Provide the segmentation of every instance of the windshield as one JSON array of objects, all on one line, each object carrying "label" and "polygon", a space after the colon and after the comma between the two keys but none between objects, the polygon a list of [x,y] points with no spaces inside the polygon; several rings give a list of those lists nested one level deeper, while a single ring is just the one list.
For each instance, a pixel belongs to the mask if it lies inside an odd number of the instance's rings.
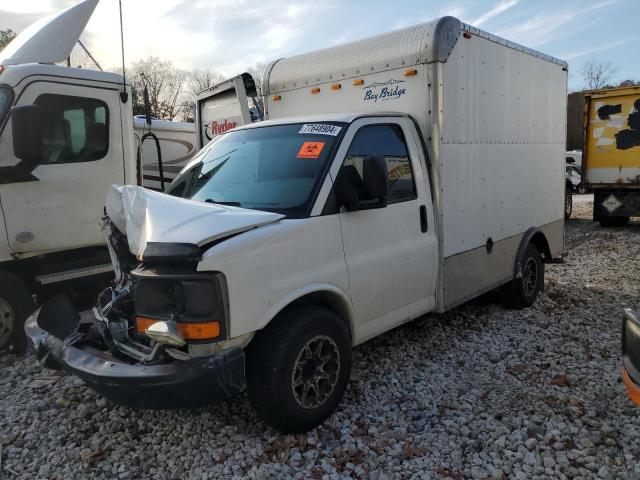
[{"label": "windshield", "polygon": [[274,211],[290,215],[303,215],[308,209],[326,169],[343,126],[337,123],[293,124],[262,127],[233,131],[218,137],[206,146],[194,161],[193,165],[181,173],[167,189],[167,193],[181,197],[260,210]]}]

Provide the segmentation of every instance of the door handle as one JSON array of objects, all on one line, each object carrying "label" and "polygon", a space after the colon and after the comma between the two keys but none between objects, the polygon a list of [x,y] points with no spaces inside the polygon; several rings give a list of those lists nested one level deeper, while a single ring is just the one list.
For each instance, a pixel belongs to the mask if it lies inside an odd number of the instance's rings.
[{"label": "door handle", "polygon": [[422,233],[426,233],[428,230],[427,210],[425,205],[421,205],[419,208],[420,221],[421,229]]}]

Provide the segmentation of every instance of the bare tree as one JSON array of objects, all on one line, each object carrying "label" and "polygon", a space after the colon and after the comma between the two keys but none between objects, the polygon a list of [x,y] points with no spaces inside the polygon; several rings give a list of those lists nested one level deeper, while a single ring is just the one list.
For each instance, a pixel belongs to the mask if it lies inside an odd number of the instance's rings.
[{"label": "bare tree", "polygon": [[221,82],[224,78],[213,69],[195,69],[189,73],[188,90],[191,95],[195,97],[199,93],[205,90],[211,86]]},{"label": "bare tree", "polygon": [[144,86],[148,89],[150,106],[152,115],[158,118],[173,120],[181,113],[181,106],[184,99],[188,77],[187,73],[177,68],[169,61],[150,56],[145,59],[134,62],[130,68],[128,75],[132,85],[133,95],[134,113],[138,113],[144,102],[143,97]]},{"label": "bare tree", "polygon": [[194,122],[194,111],[195,99],[199,93],[218,83],[223,80],[222,76],[212,69],[196,69],[187,73],[186,93],[183,97],[179,109],[179,115],[183,121]]},{"label": "bare tree", "polygon": [[0,30],[0,51],[4,49],[17,35],[14,31],[10,29],[5,29],[7,30]]},{"label": "bare tree", "polygon": [[632,87],[638,85],[640,85],[640,82],[632,80],[633,79],[628,79],[623,81],[618,84],[618,87]]},{"label": "bare tree", "polygon": [[618,70],[611,62],[601,61],[593,59],[586,62],[581,69],[586,88],[590,90],[594,90],[603,88],[607,86]]}]

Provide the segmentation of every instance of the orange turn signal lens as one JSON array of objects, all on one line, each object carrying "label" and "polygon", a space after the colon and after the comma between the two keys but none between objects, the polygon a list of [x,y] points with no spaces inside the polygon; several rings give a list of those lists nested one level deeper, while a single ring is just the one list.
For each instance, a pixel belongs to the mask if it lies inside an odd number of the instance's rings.
[{"label": "orange turn signal lens", "polygon": [[273,95],[272,98],[273,101],[279,101],[281,100],[281,96],[279,95]]},{"label": "orange turn signal lens", "polygon": [[[180,334],[185,340],[198,340],[213,339],[219,337],[221,331],[220,324],[217,320],[212,322],[198,323],[177,323],[177,327]],[[161,320],[145,317],[136,317],[136,330],[140,333],[144,334],[149,327]]]},{"label": "orange turn signal lens", "polygon": [[341,88],[341,84],[338,83],[336,84],[331,85],[331,89],[334,90],[340,90]]},{"label": "orange turn signal lens", "polygon": [[353,81],[353,86],[359,86],[364,84],[364,80],[360,79],[356,79],[354,80]]},{"label": "orange turn signal lens", "polygon": [[159,321],[158,319],[154,319],[146,317],[136,317],[136,329],[139,333],[143,333],[144,334],[145,332],[150,326]]},{"label": "orange turn signal lens", "polygon": [[178,330],[183,338],[186,340],[201,340],[217,338],[220,334],[220,323],[216,321],[203,323],[177,323]]},{"label": "orange turn signal lens", "polygon": [[415,69],[409,69],[404,71],[404,76],[413,76],[417,75],[417,70]]},{"label": "orange turn signal lens", "polygon": [[315,87],[311,89],[311,94],[316,94],[320,92],[320,88],[319,87]]}]

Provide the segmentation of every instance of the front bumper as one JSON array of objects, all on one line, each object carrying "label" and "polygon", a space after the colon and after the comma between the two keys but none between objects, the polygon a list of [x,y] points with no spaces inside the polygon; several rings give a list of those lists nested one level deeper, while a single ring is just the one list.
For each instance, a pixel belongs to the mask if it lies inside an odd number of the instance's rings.
[{"label": "front bumper", "polygon": [[225,399],[242,391],[245,387],[244,370],[244,351],[240,348],[233,348],[210,357],[198,358],[186,361],[175,360],[168,363],[147,365],[139,363],[131,364],[118,359],[109,352],[96,349],[87,343],[83,343],[83,335],[78,333],[80,318],[66,297],[56,297],[50,301],[28,318],[25,324],[25,332],[34,349],[39,360],[50,368],[63,369],[79,377],[93,390],[117,404],[135,408],[158,409],[191,408]]},{"label": "front bumper", "polygon": [[622,321],[622,377],[630,397],[636,404],[640,406],[640,319],[637,312],[625,308]]}]

